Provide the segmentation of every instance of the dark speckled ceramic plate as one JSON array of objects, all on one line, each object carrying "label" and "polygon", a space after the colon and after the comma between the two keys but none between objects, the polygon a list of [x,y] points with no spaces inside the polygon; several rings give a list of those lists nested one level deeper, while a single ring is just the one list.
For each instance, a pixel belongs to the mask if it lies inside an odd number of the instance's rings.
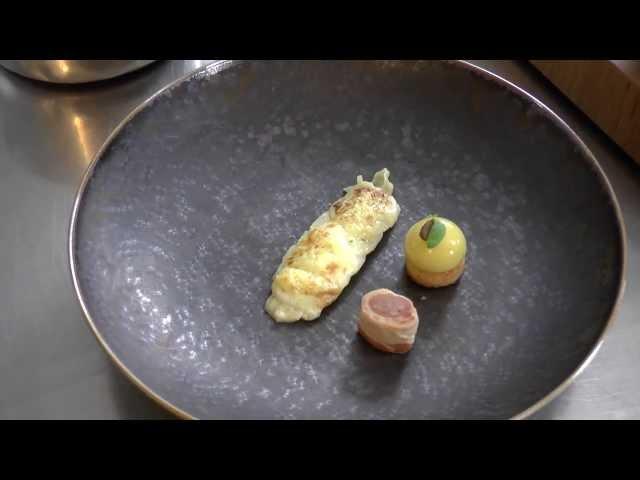
[{"label": "dark speckled ceramic plate", "polygon": [[[464,63],[416,62],[312,62],[227,62],[199,72],[161,92],[134,112],[103,147],[85,178],[75,206],[70,237],[71,268],[77,292],[92,329],[117,364],[144,391],[180,416],[202,418],[284,419],[523,418],[558,394],[597,351],[622,291],[625,251],[622,221],[612,190],[590,152],[557,116],[513,85]],[[310,224],[360,174],[369,177],[382,166],[390,169],[402,215],[337,302],[313,323],[275,324],[263,310],[274,272],[286,250]],[[455,219],[468,235],[469,254],[466,271],[458,286],[428,291],[411,283],[405,276],[402,243],[407,228],[430,211]],[[355,332],[360,297],[372,288],[389,288],[412,298],[422,319],[414,349],[407,355],[388,355],[371,349]]]}]

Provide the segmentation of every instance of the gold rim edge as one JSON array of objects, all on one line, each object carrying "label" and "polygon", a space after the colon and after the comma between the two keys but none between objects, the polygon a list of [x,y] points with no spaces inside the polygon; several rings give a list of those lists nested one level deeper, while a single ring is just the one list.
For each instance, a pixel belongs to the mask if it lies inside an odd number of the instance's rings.
[{"label": "gold rim edge", "polygon": [[615,301],[605,325],[593,346],[585,358],[567,378],[546,395],[529,407],[511,418],[511,420],[521,420],[527,418],[541,409],[564,392],[583,371],[587,368],[602,346],[605,337],[617,316],[626,286],[627,250],[627,240],[626,227],[620,206],[617,197],[609,180],[594,154],[577,133],[555,112],[540,100],[522,88],[498,75],[483,68],[462,60],[457,61],[463,65],[479,72],[504,84],[513,91],[531,100],[561,128],[576,142],[600,179],[603,187],[608,194],[613,206],[620,236],[621,262],[618,280],[619,286]]},{"label": "gold rim edge", "polygon": [[[75,195],[69,227],[68,242],[69,265],[74,289],[85,319],[98,342],[113,362],[136,387],[157,404],[181,420],[198,420],[198,418],[177,407],[156,393],[126,367],[108,345],[96,327],[86,306],[77,277],[74,251],[75,247],[75,233],[79,206],[86,187],[100,158],[117,135],[136,115],[166,91],[190,79],[206,73],[212,76],[242,62],[234,60],[220,60],[198,68],[187,73],[157,91],[133,109],[112,131],[95,154],[85,172]],[[602,346],[605,337],[615,320],[626,288],[627,246],[626,226],[617,197],[608,178],[593,153],[572,128],[558,115],[541,101],[527,91],[497,74],[464,60],[455,60],[457,64],[488,77],[502,84],[513,92],[532,101],[576,142],[600,179],[611,200],[615,213],[620,236],[620,245],[622,253],[622,263],[618,280],[619,286],[614,304],[606,323],[597,340],[585,358],[567,378],[546,395],[525,410],[510,418],[510,420],[523,420],[537,412],[565,391],[572,382],[587,368]]]},{"label": "gold rim edge", "polygon": [[85,171],[75,196],[68,232],[68,247],[69,265],[73,284],[76,296],[79,302],[85,319],[98,342],[111,360],[134,385],[157,404],[180,419],[189,420],[197,420],[196,417],[177,407],[156,393],[134,374],[126,366],[111,349],[97,329],[87,308],[77,276],[75,257],[75,233],[80,203],[87,185],[93,174],[95,167],[106,150],[113,140],[128,123],[140,112],[166,91],[188,80],[204,73],[214,75],[239,62],[228,60],[220,60],[188,72],[157,91],[135,107],[117,125],[108,136],[96,153]]}]

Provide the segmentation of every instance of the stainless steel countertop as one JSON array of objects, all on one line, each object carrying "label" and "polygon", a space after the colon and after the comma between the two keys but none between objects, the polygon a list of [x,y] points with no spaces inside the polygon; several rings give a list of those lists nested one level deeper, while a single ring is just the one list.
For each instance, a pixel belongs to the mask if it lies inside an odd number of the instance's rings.
[{"label": "stainless steel countertop", "polygon": [[[82,175],[92,157],[111,131],[136,105],[166,84],[208,61],[171,61],[157,63],[140,71],[111,81],[86,86],[57,86],[26,80],[4,70],[0,70],[0,418],[53,418],[57,419],[118,418],[173,418],[136,389],[113,365],[99,346],[83,319],[71,285],[66,247],[68,224],[74,196]],[[503,61],[473,61],[520,86],[544,102],[572,126],[594,152],[612,183],[621,204],[628,232],[629,264],[626,295],[617,318],[596,358],[567,391],[532,418],[540,419],[640,419],[640,379],[635,366],[640,363],[640,323],[636,321],[640,310],[639,250],[640,246],[640,169],[526,63]]]}]

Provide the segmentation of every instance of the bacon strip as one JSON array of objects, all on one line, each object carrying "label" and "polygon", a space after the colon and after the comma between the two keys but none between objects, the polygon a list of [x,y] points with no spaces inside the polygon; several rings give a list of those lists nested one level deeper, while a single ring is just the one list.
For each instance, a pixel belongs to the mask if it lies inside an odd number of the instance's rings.
[{"label": "bacon strip", "polygon": [[377,289],[366,294],[362,297],[360,316],[358,324],[358,330],[365,340],[375,348],[389,353],[405,353],[412,349],[419,323],[418,314],[411,300],[406,297],[397,294],[387,289]]}]

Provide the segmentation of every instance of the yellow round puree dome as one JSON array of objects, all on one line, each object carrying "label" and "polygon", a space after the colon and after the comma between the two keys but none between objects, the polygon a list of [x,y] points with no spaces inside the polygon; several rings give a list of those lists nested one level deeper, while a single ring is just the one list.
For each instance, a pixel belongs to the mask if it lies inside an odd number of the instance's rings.
[{"label": "yellow round puree dome", "polygon": [[[407,233],[405,239],[405,250],[406,260],[419,270],[437,273],[448,271],[456,267],[465,257],[467,248],[465,236],[460,228],[450,220],[442,217],[431,215],[414,224]],[[434,223],[421,232],[426,223],[432,220]],[[426,239],[428,238],[432,244],[438,242],[431,249]],[[439,221],[443,225],[436,225]],[[428,234],[427,238],[423,237]]]}]

